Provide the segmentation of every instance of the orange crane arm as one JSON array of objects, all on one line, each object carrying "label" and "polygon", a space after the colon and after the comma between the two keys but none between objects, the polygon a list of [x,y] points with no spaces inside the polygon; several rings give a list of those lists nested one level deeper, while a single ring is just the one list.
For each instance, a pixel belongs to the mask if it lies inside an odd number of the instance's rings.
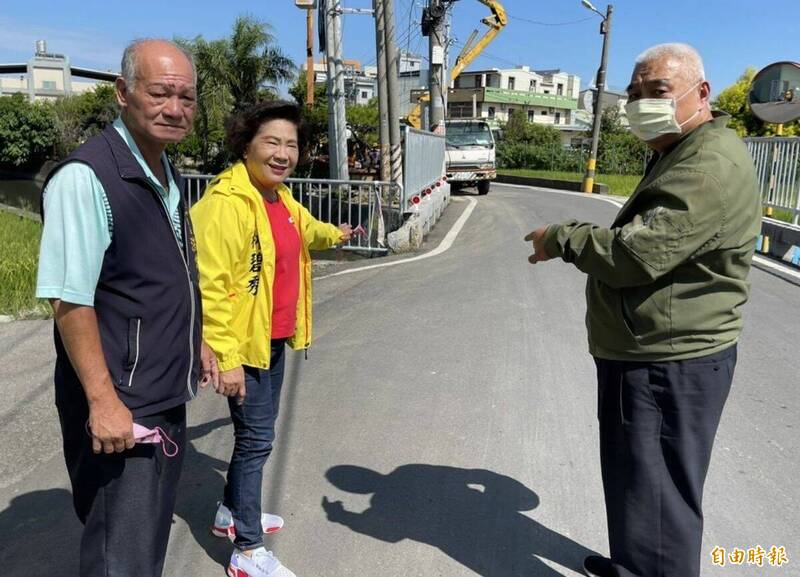
[{"label": "orange crane arm", "polygon": [[[477,0],[492,10],[490,15],[480,21],[489,28],[484,35],[472,46],[470,40],[457,59],[456,63],[450,74],[450,82],[454,81],[459,75],[487,46],[507,23],[508,18],[504,8],[498,0]],[[406,118],[406,122],[413,127],[421,129],[421,105],[430,101],[430,92],[425,92],[419,99],[417,104]]]}]

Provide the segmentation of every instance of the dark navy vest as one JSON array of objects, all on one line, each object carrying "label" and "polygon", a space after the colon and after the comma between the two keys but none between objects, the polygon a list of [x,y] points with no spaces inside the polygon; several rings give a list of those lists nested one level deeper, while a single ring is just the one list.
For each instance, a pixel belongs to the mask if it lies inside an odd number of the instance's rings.
[{"label": "dark navy vest", "polygon": [[[120,398],[136,417],[160,412],[184,403],[195,395],[199,372],[202,316],[195,257],[195,242],[184,198],[180,204],[183,249],[180,245],[160,195],[149,182],[144,171],[116,129],[110,125],[100,134],[88,140],[52,171],[47,181],[66,163],[76,161],[87,164],[96,174],[106,193],[113,218],[111,242],[105,253],[94,302],[105,359]],[[82,388],[56,328],[55,341],[57,356],[55,372],[56,403],[86,402]],[[174,167],[170,166],[176,184],[183,192],[183,181]]]}]

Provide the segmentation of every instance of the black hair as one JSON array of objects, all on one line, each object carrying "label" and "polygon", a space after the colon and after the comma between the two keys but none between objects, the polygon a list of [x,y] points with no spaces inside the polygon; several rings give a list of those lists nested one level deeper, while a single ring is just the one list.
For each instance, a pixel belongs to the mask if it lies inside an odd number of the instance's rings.
[{"label": "black hair", "polygon": [[249,106],[230,117],[226,123],[226,145],[231,153],[239,160],[244,159],[244,155],[250,143],[264,123],[278,119],[285,120],[294,124],[297,128],[299,149],[302,156],[308,139],[308,129],[300,107],[288,101],[273,100],[259,102]]}]

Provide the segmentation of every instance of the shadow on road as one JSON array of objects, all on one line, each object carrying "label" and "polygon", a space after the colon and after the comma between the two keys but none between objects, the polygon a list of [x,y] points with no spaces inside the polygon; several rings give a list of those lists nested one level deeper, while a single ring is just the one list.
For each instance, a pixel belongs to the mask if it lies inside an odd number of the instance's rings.
[{"label": "shadow on road", "polygon": [[74,512],[71,493],[61,488],[28,492],[13,498],[7,508],[0,513],[0,533],[3,545],[0,549],[0,566],[4,575],[77,575],[78,569],[80,534],[82,527]]},{"label": "shadow on road", "polygon": [[[79,550],[82,527],[75,514],[70,491],[61,488],[28,492],[15,497],[7,508],[0,512],[0,532],[3,544],[0,550],[1,575],[78,575]],[[221,565],[227,566],[232,546],[228,540],[215,537],[210,532],[217,501],[221,499],[228,463],[197,451],[192,442],[231,422],[227,417],[189,428],[187,432],[188,441],[175,511],[175,515],[184,519],[189,527],[193,537],[209,556]]]},{"label": "shadow on road", "polygon": [[231,554],[232,546],[229,540],[215,537],[210,530],[218,503],[222,498],[228,464],[227,462],[197,451],[192,442],[209,434],[220,428],[232,424],[229,416],[188,428],[187,433],[188,445],[175,508],[175,515],[185,520],[195,541],[203,548],[208,556],[222,566],[227,567]]},{"label": "shadow on road", "polygon": [[337,489],[358,494],[373,494],[369,508],[361,513],[349,512],[340,501],[331,502],[324,496],[322,504],[330,521],[342,524],[354,531],[391,543],[410,539],[433,546],[479,575],[495,577],[525,576],[530,577],[548,577],[561,575],[536,557],[541,557],[573,570],[580,572],[584,557],[595,552],[531,519],[521,512],[536,509],[540,500],[534,492],[512,478],[489,471],[420,464],[402,465],[387,475],[358,466],[348,465],[335,466],[327,471],[326,477]]}]

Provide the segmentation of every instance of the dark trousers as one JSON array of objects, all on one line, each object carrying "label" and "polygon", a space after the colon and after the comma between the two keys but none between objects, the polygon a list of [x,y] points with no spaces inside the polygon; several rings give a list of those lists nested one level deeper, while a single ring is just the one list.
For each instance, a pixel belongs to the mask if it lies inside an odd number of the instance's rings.
[{"label": "dark trousers", "polygon": [[186,442],[186,410],[183,404],[161,413],[135,418],[135,422],[149,428],[160,426],[179,447],[179,453],[173,458],[165,457],[161,445],[137,444],[132,450],[111,454],[93,454],[92,439],[87,432],[88,407],[84,398],[57,404],[62,431],[65,460],[72,487],[73,501],[77,516],[84,525],[80,548],[80,577],[159,577],[162,573]]},{"label": "dark trousers", "polygon": [[246,393],[243,404],[239,404],[237,397],[229,397],[229,406],[234,427],[235,440],[224,492],[224,503],[232,512],[236,531],[235,546],[241,550],[250,550],[263,546],[263,529],[261,523],[261,503],[263,468],[272,450],[284,373],[285,339],[276,339],[271,341],[271,357],[270,368],[266,370],[244,366]]},{"label": "dark trousers", "polygon": [[730,388],[737,357],[736,345],[725,351],[701,358],[683,361],[647,363],[594,359],[597,364],[601,465],[606,505],[611,559],[618,577],[699,577],[703,523],[702,503],[703,489],[715,435]]}]

